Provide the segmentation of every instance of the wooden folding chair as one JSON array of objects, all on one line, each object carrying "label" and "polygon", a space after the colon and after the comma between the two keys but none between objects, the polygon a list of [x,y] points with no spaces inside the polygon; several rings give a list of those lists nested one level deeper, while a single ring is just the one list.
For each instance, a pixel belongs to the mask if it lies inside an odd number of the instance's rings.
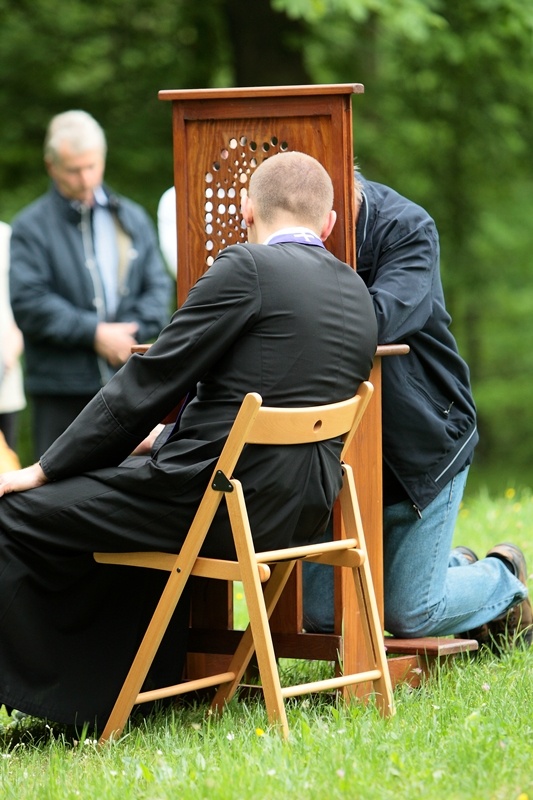
[{"label": "wooden folding chair", "polygon": [[[232,476],[244,445],[292,445],[343,437],[342,460],[374,389],[369,382],[364,382],[354,397],[346,401],[318,407],[291,409],[262,407],[262,398],[256,393],[246,394],[180,553],[94,553],[95,560],[102,563],[160,569],[170,572],[167,583],[101,737],[101,742],[120,735],[134,704],[151,701],[210,687],[218,687],[211,708],[220,710],[233,696],[255,651],[269,722],[280,725],[283,737],[289,736],[284,698],[321,690],[331,690],[359,683],[372,683],[381,712],[386,715],[394,712],[392,691],[351,466],[343,463],[343,484],[340,495],[340,507],[344,525],[343,538],[337,541],[256,553],[241,483]],[[282,688],[268,620],[296,562],[302,559],[349,568],[353,575],[371,668],[367,671],[300,685]],[[250,621],[226,672],[146,692],[140,690],[186,583],[191,575],[242,582]],[[199,553],[220,502],[225,497],[237,555],[236,561],[200,557]]]}]

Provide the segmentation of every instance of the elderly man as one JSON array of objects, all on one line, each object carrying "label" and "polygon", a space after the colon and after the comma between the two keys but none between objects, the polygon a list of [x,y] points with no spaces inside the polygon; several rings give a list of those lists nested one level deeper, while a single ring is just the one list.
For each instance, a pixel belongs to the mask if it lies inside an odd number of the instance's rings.
[{"label": "elderly man", "polygon": [[[106,567],[92,561],[92,551],[176,549],[183,541],[244,395],[252,390],[261,394],[266,405],[296,407],[335,402],[351,397],[369,374],[377,340],[377,327],[370,295],[356,271],[327,252],[323,244],[335,222],[331,179],[314,158],[294,151],[267,158],[253,174],[241,208],[250,243],[224,248],[145,356],[133,355],[35,465],[0,477],[0,502],[0,702],[64,723],[107,717],[143,628],[139,620],[151,610],[147,585],[145,571]],[[289,448],[246,448],[236,471],[245,491],[254,537],[259,549],[288,547],[317,539],[322,534],[342,482],[339,439]],[[179,421],[150,458],[125,459],[187,392],[192,397]],[[204,554],[226,557],[234,552],[226,511],[221,506],[208,535]],[[160,650],[158,669],[166,670],[168,684],[180,680],[176,653],[185,649],[186,613],[179,609],[169,669]],[[287,478],[295,473],[302,477],[296,484]]]},{"label": "elderly man", "polygon": [[106,140],[103,130],[93,117],[80,109],[56,115],[50,122],[44,144],[45,165],[52,180],[50,190],[15,217],[12,228],[10,281],[12,307],[17,322],[24,335],[27,391],[31,398],[35,453],[38,458],[64,430],[99,389],[128,358],[133,344],[148,341],[157,336],[167,319],[170,300],[170,283],[161,258],[154,226],[142,208],[126,198],[116,195],[103,183],[106,154]]}]

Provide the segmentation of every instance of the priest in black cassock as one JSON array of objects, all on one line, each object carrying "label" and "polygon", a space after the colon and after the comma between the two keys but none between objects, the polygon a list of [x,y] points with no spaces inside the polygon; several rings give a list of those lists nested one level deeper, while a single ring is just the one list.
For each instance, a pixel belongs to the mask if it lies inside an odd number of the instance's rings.
[{"label": "priest in black cassock", "polygon": [[[35,465],[0,476],[0,657],[0,702],[31,714],[67,724],[105,723],[167,576],[151,571],[96,564],[93,551],[178,550],[183,541],[245,393],[258,392],[267,406],[296,407],[344,401],[369,375],[377,341],[375,312],[367,289],[354,270],[327,251],[323,244],[335,224],[332,182],[323,167],[307,154],[288,152],[265,159],[252,175],[241,211],[248,230],[248,243],[227,247],[191,290],[187,299],[145,355],[133,355]],[[341,484],[340,440],[290,447],[247,447],[235,473],[243,483],[257,549],[270,549],[312,542],[322,534]],[[161,685],[179,682],[186,648],[187,602],[182,600],[148,678]],[[229,556],[234,552],[225,507],[221,505],[203,550],[204,555]],[[153,429],[187,393],[190,399],[175,427],[166,429],[150,452],[140,457]]]}]

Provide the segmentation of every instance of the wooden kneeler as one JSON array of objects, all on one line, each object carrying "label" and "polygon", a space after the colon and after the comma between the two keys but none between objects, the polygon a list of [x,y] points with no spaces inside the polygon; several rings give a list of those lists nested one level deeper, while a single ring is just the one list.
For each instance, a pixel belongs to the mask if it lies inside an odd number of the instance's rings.
[{"label": "wooden kneeler", "polygon": [[[364,382],[354,397],[343,402],[310,408],[288,409],[262,407],[262,398],[254,393],[246,394],[180,553],[94,553],[97,562],[165,570],[169,572],[169,578],[101,737],[100,742],[120,735],[134,705],[210,687],[219,687],[212,702],[212,709],[220,710],[234,695],[255,651],[269,722],[278,726],[285,739],[289,733],[284,701],[287,697],[365,683],[372,684],[380,711],[385,715],[394,713],[392,690],[355,487],[352,469],[343,459],[373,391],[372,384]],[[255,553],[242,485],[232,474],[245,445],[290,445],[322,441],[342,436],[343,480],[340,499],[344,538],[331,542]],[[370,667],[364,671],[315,682],[282,688],[269,625],[269,618],[297,560],[308,560],[348,568],[353,576],[364,633],[364,640]],[[188,579],[191,575],[242,582],[250,622],[240,641],[227,671],[171,686],[144,692],[140,690]],[[237,556],[236,561],[199,557],[199,553],[222,497],[226,500]]]}]

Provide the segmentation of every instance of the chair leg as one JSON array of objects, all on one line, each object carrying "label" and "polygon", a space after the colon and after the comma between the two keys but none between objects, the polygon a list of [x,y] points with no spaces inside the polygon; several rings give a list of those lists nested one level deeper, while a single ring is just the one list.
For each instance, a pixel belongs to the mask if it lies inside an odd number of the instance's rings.
[{"label": "chair leg", "polygon": [[[235,674],[235,679],[231,682],[220,685],[211,705],[212,709],[218,711],[222,710],[224,705],[232,699],[255,651],[253,632],[250,623],[243,634],[229,666],[227,671]],[[289,578],[295,563],[294,560],[277,564],[264,590],[264,601],[267,615],[269,619]]]},{"label": "chair leg", "polygon": [[149,670],[187,581],[187,576],[183,573],[172,572],[170,575],[136,655],[103,731],[98,742],[103,743],[111,737],[117,737],[121,734]]},{"label": "chair leg", "polygon": [[262,586],[259,578],[252,537],[247,515],[242,487],[239,481],[233,479],[234,492],[226,494],[227,506],[233,532],[238,560],[241,566],[241,576],[250,622],[250,627],[259,668],[266,707],[270,723],[280,725],[284,739],[288,737],[289,730],[277,665]]},{"label": "chair leg", "polygon": [[395,714],[393,694],[382,631],[369,568],[368,561],[360,567],[352,570],[367,651],[371,656],[374,667],[380,671],[380,678],[372,682],[376,695],[376,701],[383,716]]},{"label": "chair leg", "polygon": [[377,697],[377,703],[383,715],[395,714],[392,688],[381,626],[370,567],[368,559],[365,539],[352,469],[348,465],[344,465],[344,481],[340,496],[341,508],[347,535],[356,537],[360,549],[366,554],[362,565],[352,570],[360,616],[367,650],[373,661],[372,665],[380,671],[381,677],[373,682]]}]

